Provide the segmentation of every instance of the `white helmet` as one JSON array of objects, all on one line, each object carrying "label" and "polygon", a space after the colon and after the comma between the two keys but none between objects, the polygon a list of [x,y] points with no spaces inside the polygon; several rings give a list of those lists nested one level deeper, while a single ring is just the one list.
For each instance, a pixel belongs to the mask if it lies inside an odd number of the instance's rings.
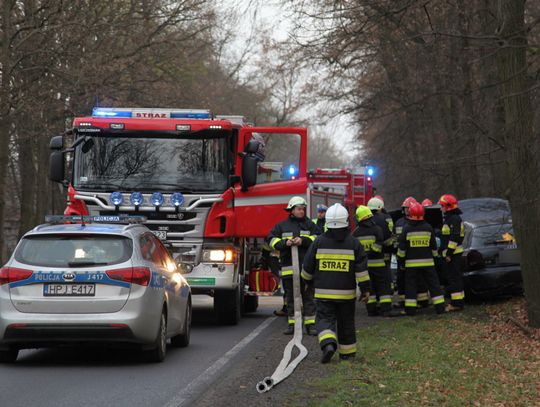
[{"label": "white helmet", "polygon": [[381,199],[373,197],[373,198],[370,199],[367,204],[368,208],[372,210],[377,210],[379,211],[383,209],[384,207],[384,203]]},{"label": "white helmet", "polygon": [[325,226],[329,229],[333,229],[344,228],[349,225],[348,218],[348,210],[339,203],[336,203],[328,208],[326,215],[326,224]]},{"label": "white helmet", "polygon": [[306,200],[302,197],[298,196],[294,196],[289,200],[288,205],[286,209],[287,211],[291,211],[295,206],[299,206],[299,205],[303,206],[307,206],[307,204]]}]

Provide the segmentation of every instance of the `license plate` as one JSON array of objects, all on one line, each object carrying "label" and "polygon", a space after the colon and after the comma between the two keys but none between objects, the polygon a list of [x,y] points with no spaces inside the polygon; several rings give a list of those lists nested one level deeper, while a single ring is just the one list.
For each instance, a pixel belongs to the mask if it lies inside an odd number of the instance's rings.
[{"label": "license plate", "polygon": [[44,296],[95,296],[95,284],[44,284],[43,292]]},{"label": "license plate", "polygon": [[166,240],[167,238],[167,232],[165,231],[152,231],[153,234],[161,240]]}]

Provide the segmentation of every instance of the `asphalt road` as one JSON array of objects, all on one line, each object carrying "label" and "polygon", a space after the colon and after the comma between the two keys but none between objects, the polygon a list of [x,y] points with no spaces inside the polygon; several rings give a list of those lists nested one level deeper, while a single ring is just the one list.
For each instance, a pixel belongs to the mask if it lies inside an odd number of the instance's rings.
[{"label": "asphalt road", "polygon": [[98,348],[67,348],[28,350],[21,351],[17,363],[10,365],[0,365],[0,406],[5,407],[53,406],[58,407],[89,406],[158,406],[171,407],[188,405],[211,387],[213,382],[248,355],[269,330],[268,326],[278,324],[271,312],[280,305],[281,297],[263,297],[257,313],[246,315],[237,326],[223,326],[215,324],[211,308],[211,301],[205,297],[194,296],[194,322],[190,347],[180,349],[169,347],[166,359],[162,364],[145,363],[136,351]]}]

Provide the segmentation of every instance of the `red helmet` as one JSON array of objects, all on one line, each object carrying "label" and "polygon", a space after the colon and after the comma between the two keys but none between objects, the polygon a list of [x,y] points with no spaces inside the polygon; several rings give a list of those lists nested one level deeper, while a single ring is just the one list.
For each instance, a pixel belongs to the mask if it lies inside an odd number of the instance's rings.
[{"label": "red helmet", "polygon": [[414,197],[410,196],[403,201],[403,202],[401,206],[404,207],[410,208],[413,203],[417,203],[416,199]]},{"label": "red helmet", "polygon": [[429,206],[433,205],[433,202],[429,199],[427,198],[422,201],[421,205],[425,207],[425,206]]},{"label": "red helmet", "polygon": [[424,220],[424,215],[425,211],[423,206],[419,203],[417,202],[413,202],[409,208],[409,213],[408,218],[411,220],[418,220],[416,221]]},{"label": "red helmet", "polygon": [[449,194],[442,195],[438,202],[443,208],[444,210],[449,211],[458,208],[458,202],[457,198],[453,195]]},{"label": "red helmet", "polygon": [[380,195],[376,195],[373,197],[379,199],[384,202],[384,200],[382,196]]}]

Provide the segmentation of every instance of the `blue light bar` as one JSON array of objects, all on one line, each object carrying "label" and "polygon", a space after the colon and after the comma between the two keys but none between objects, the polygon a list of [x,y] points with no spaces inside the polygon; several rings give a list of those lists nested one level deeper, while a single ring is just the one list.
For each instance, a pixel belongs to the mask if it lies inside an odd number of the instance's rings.
[{"label": "blue light bar", "polygon": [[182,193],[178,192],[176,192],[172,194],[170,198],[171,203],[176,207],[180,207],[184,203],[185,199]]},{"label": "blue light bar", "polygon": [[179,119],[177,118],[186,119],[211,119],[211,114],[209,113],[187,113],[175,112],[171,112],[170,114],[170,118]]},{"label": "blue light bar", "polygon": [[123,203],[123,195],[121,192],[117,191],[111,193],[109,199],[112,204],[116,206],[118,206]]},{"label": "blue light bar", "polygon": [[162,193],[158,192],[153,192],[150,199],[152,204],[157,207],[163,205],[164,201],[164,197]]},{"label": "blue light bar", "polygon": [[211,119],[212,115],[209,110],[197,109],[159,109],[137,108],[117,108],[95,107],[92,112],[92,117],[109,118],[130,118],[163,119]]},{"label": "blue light bar", "polygon": [[118,111],[108,108],[94,108],[92,112],[92,116],[95,117],[106,117],[104,118],[112,117],[119,118],[117,117],[124,118],[131,118],[132,116],[132,112],[128,111]]},{"label": "blue light bar", "polygon": [[289,174],[291,175],[295,175],[296,171],[296,169],[294,165],[290,165],[289,168]]}]

